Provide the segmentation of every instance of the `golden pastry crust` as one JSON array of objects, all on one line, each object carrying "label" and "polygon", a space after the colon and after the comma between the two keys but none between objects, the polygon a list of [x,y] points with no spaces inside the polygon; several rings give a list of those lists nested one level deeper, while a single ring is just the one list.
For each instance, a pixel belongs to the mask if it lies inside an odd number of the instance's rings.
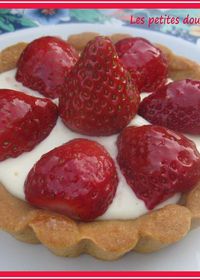
[{"label": "golden pastry crust", "polygon": [[162,51],[166,56],[169,64],[169,77],[174,80],[179,80],[188,78],[196,80],[200,80],[200,65],[197,63],[193,61],[182,56],[175,55],[170,49],[162,45],[158,44],[156,44]]},{"label": "golden pastry crust", "polygon": [[[173,80],[179,80],[189,78],[193,79],[200,80],[200,65],[193,61],[184,57],[174,54],[170,49],[165,46],[158,44],[154,44],[160,48],[165,55],[168,61],[169,67],[169,77]],[[9,47],[0,52],[0,73],[10,70],[16,67],[17,62],[21,54],[28,43],[22,42],[15,45]],[[90,40],[99,35],[98,33],[90,32],[86,32],[78,34],[69,36],[67,40],[70,44],[74,46],[79,52],[83,50],[85,46]],[[131,37],[131,35],[118,33],[109,36],[114,43],[124,38]]]},{"label": "golden pastry crust", "polygon": [[27,43],[21,42],[7,48],[0,52],[0,73],[10,70],[16,67],[16,64],[22,52],[25,48],[27,45]]},{"label": "golden pastry crust", "polygon": [[1,185],[0,190],[0,228],[8,232],[21,241],[32,243],[41,243],[58,256],[77,256],[82,253],[86,253],[98,258],[106,260],[111,260],[116,259],[128,252],[132,250],[145,253],[155,251],[170,244],[174,243],[181,239],[188,233],[192,226],[193,219],[199,219],[200,215],[200,207],[199,203],[200,195],[200,183],[194,190],[187,195],[187,203],[184,205],[169,205],[161,209],[152,212],[133,220],[126,220],[96,221],[88,223],[83,223],[74,221],[64,216],[47,211],[34,208],[25,202],[20,200],[13,196]]},{"label": "golden pastry crust", "polygon": [[[132,250],[145,253],[155,251],[178,241],[184,237],[192,228],[200,223],[200,182],[192,191],[182,197],[182,205],[169,205],[163,208],[149,213],[134,220],[126,220],[96,221],[88,223],[83,223],[74,221],[64,216],[48,211],[37,209],[11,195],[1,184],[0,187],[0,228],[6,231],[19,240],[30,243],[41,243],[58,256],[77,256],[83,253],[89,254],[97,258],[105,260],[113,260],[122,256],[126,253]],[[159,45],[165,54],[169,62],[170,78],[177,79],[191,78],[200,79],[200,67],[194,62],[182,57],[177,56],[171,52],[168,48]],[[3,50],[0,54],[0,73],[14,68],[21,53],[25,47],[27,43],[20,43]],[[87,33],[87,38],[80,39],[85,36],[79,34],[70,37],[70,42],[74,47],[78,41],[80,45],[79,52],[89,39],[97,35],[96,33]],[[123,34],[116,34],[111,37],[115,41],[128,36]]]}]

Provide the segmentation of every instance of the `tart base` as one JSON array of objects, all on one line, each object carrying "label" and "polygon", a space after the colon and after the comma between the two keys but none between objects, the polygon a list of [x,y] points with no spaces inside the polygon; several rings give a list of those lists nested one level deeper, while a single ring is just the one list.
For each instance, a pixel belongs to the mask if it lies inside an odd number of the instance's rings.
[{"label": "tart base", "polygon": [[98,221],[87,223],[76,222],[64,216],[47,211],[37,209],[11,195],[1,184],[0,187],[0,228],[6,231],[12,235],[18,240],[30,243],[41,243],[55,254],[61,256],[75,257],[83,253],[89,254],[97,258],[105,260],[113,260],[118,258],[131,250],[144,253],[153,252],[178,241],[186,235],[192,227],[193,223],[200,220],[200,207],[199,203],[200,195],[200,183],[195,189],[186,196],[186,203],[184,206],[180,205],[169,205],[161,209],[149,213],[134,220],[124,220]]},{"label": "tart base", "polygon": [[[182,205],[169,205],[163,208],[149,213],[134,220],[122,220],[98,221],[87,223],[76,222],[64,216],[43,210],[37,209],[11,195],[1,184],[0,187],[0,229],[6,231],[12,235],[18,240],[29,243],[41,243],[55,254],[61,256],[75,257],[83,253],[89,254],[97,258],[105,260],[113,260],[122,256],[126,253],[132,250],[139,252],[146,253],[152,252],[174,243],[180,240],[194,227],[199,226],[200,222],[200,183],[192,191],[182,197]],[[166,55],[169,63],[169,77],[174,80],[189,78],[200,80],[200,66],[196,63],[183,57],[177,56],[165,46],[158,45]],[[19,43],[3,50],[0,54],[0,73],[15,68],[20,55],[28,43]],[[96,33],[85,33],[69,36],[68,40],[78,51],[82,51],[86,43],[97,35]],[[131,35],[123,34],[115,34],[110,37],[115,42]]]},{"label": "tart base", "polygon": [[[200,80],[200,65],[192,60],[186,58],[175,54],[167,47],[160,44],[154,44],[160,48],[165,55],[168,61],[169,67],[169,77],[173,80],[179,80],[188,78],[196,80]],[[21,42],[7,48],[0,52],[0,73],[10,70],[16,67],[17,62],[22,52],[28,44],[24,42]],[[89,41],[100,34],[92,32],[85,32],[78,34],[72,35],[67,38],[67,40],[77,51],[81,52]],[[127,37],[132,37],[132,35],[126,34],[117,34],[109,35],[114,44],[118,41]]]}]

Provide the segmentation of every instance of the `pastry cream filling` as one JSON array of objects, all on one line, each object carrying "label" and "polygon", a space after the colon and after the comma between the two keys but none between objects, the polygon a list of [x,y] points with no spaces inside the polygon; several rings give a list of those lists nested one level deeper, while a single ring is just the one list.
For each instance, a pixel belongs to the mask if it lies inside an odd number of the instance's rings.
[{"label": "pastry cream filling", "polygon": [[[30,170],[33,166],[40,158],[44,154],[56,147],[75,138],[85,138],[97,141],[105,147],[115,162],[119,178],[119,182],[116,194],[112,203],[104,214],[98,218],[102,220],[115,219],[134,219],[148,212],[149,212],[144,203],[141,199],[137,198],[133,191],[126,182],[125,178],[122,174],[116,161],[117,151],[116,142],[118,135],[115,135],[103,137],[91,137],[82,135],[71,131],[63,124],[59,117],[57,123],[51,132],[49,136],[36,146],[32,151],[24,153],[16,158],[10,158],[4,161],[0,162],[0,181],[11,194],[20,199],[25,200],[24,189],[24,182]],[[0,88],[11,89],[21,91],[27,94],[38,97],[45,97],[36,92],[25,87],[20,83],[15,80],[15,76],[16,70],[12,70],[7,72],[0,74]],[[140,116],[136,115],[129,125],[142,126],[149,123]],[[175,194],[174,196],[157,206],[157,209],[169,204],[177,203],[180,198],[180,194]],[[198,150],[200,151],[200,137],[197,136],[185,135],[195,142]],[[145,94],[142,95],[144,98]]]}]

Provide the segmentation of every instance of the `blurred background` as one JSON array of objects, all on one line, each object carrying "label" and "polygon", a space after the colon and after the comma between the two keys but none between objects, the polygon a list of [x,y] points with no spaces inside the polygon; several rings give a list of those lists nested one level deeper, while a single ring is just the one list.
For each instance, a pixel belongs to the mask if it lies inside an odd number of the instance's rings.
[{"label": "blurred background", "polygon": [[68,24],[73,23],[96,23],[100,24],[111,23],[114,25],[127,26],[139,28],[148,29],[147,24],[141,25],[130,25],[130,19],[131,15],[135,17],[156,17],[168,15],[178,17],[180,18],[180,22],[178,25],[156,24],[151,25],[151,30],[152,30],[168,34],[178,37],[196,44],[200,46],[200,24],[195,25],[193,24],[182,24],[182,20],[189,14],[190,17],[195,17],[200,19],[200,9],[180,9],[178,10],[174,9],[170,10],[148,9],[0,9],[0,34],[11,32],[21,29],[34,27],[38,27],[42,25],[62,24],[64,23]]}]

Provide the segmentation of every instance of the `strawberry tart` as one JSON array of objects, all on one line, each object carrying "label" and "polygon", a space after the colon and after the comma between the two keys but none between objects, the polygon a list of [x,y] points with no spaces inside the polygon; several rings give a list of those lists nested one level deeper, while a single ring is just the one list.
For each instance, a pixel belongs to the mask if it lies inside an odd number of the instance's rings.
[{"label": "strawberry tart", "polygon": [[107,37],[94,33],[83,33],[70,36],[66,41],[58,37],[48,36],[39,38],[29,43],[19,43],[0,52],[0,219],[0,228],[22,241],[32,243],[41,243],[57,255],[64,256],[76,256],[85,253],[104,260],[114,260],[132,250],[140,252],[151,252],[179,241],[200,221],[200,89],[200,65],[183,57],[178,56],[162,45],[154,45],[144,38],[132,37],[126,34],[117,34]]}]

